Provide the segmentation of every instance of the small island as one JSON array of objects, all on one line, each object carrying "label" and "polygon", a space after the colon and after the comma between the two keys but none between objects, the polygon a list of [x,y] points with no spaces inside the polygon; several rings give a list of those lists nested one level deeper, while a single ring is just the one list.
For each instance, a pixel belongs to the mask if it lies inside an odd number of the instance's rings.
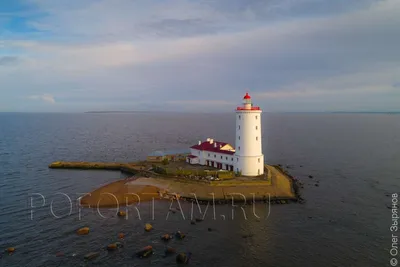
[{"label": "small island", "polygon": [[261,108],[252,105],[250,97],[247,92],[243,99],[243,106],[236,107],[236,149],[228,143],[217,141],[210,137],[190,147],[190,152],[178,152],[158,151],[149,155],[145,161],[125,163],[83,162],[55,162],[49,165],[49,168],[118,170],[133,175],[129,178],[115,181],[103,186],[84,196],[80,200],[81,205],[87,207],[112,207],[126,205],[130,205],[135,202],[150,201],[154,199],[189,199],[217,203],[240,201],[250,202],[257,201],[263,201],[275,203],[283,203],[300,200],[297,181],[279,166],[265,164],[262,152],[261,123]]}]

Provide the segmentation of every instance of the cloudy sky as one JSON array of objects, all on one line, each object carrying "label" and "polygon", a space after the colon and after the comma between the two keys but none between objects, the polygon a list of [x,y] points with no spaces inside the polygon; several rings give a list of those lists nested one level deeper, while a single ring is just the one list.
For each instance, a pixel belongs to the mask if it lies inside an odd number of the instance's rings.
[{"label": "cloudy sky", "polygon": [[394,0],[9,0],[0,0],[0,111],[79,112],[93,110],[145,110],[230,112],[240,102],[247,89],[254,102],[266,111],[400,111],[400,0]]}]

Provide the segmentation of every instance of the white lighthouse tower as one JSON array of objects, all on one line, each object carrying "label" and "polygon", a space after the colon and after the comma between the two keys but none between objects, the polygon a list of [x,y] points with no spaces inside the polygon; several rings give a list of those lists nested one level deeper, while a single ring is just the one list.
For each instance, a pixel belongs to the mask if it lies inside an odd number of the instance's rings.
[{"label": "white lighthouse tower", "polygon": [[264,156],[262,152],[261,117],[262,110],[259,107],[253,106],[251,98],[247,92],[243,99],[243,105],[236,108],[236,129],[235,152],[235,171],[240,172],[244,176],[256,176],[264,173]]}]

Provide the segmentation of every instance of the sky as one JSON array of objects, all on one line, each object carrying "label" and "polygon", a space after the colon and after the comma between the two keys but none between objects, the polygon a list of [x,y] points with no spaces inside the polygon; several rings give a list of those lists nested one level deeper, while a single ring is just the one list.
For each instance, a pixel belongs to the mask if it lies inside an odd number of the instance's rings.
[{"label": "sky", "polygon": [[132,111],[231,112],[240,104],[245,93],[249,91],[254,103],[267,112],[396,111],[400,111],[400,0],[56,0],[0,0],[0,112],[78,112],[106,110]]}]

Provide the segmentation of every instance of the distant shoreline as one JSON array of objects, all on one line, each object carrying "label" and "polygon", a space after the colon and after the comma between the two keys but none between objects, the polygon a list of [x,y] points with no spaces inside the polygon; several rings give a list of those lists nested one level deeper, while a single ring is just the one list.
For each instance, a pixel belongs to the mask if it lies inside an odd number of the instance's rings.
[{"label": "distant shoreline", "polygon": [[83,112],[86,113],[152,113],[155,111],[86,111],[88,112]]},{"label": "distant shoreline", "polygon": [[[400,114],[400,111],[375,111],[377,112],[371,111],[338,111],[326,112],[322,111],[320,112],[264,112],[266,113],[287,114]],[[170,111],[86,111],[88,112],[83,112],[86,113],[96,114],[117,113],[169,113],[180,113],[182,112]],[[187,113],[191,113],[200,114],[202,113],[194,112],[184,112]],[[224,114],[228,112],[215,112],[218,113]]]}]

